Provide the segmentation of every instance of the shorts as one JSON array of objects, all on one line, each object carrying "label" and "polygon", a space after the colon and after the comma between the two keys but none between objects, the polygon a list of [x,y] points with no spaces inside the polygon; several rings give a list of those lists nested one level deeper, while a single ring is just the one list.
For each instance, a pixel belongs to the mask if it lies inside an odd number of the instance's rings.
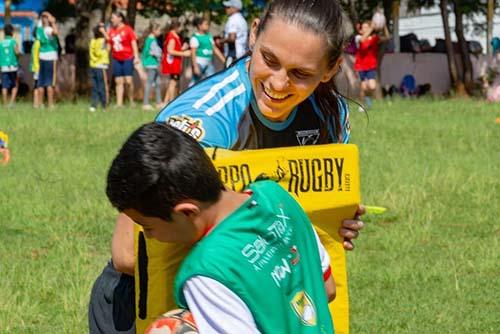
[{"label": "shorts", "polygon": [[38,81],[38,87],[54,87],[56,82],[56,60],[40,60],[39,76]]},{"label": "shorts", "polygon": [[4,89],[11,89],[17,86],[17,71],[12,71],[10,72],[3,72],[1,73],[2,87]]},{"label": "shorts", "polygon": [[130,59],[124,60],[120,60],[112,59],[112,71],[113,77],[133,76],[134,70],[134,62],[133,64],[134,59],[132,58]]},{"label": "shorts", "polygon": [[359,73],[360,80],[363,81],[369,80],[376,79],[376,74],[377,74],[375,69],[371,69],[373,70],[361,71],[357,72]]},{"label": "shorts", "polygon": [[179,81],[180,79],[180,74],[166,74],[167,77],[172,80]]},{"label": "shorts", "polygon": [[89,330],[89,334],[135,334],[135,284],[134,277],[129,275],[117,272],[110,261],[96,280],[93,286],[90,299],[88,312]]}]

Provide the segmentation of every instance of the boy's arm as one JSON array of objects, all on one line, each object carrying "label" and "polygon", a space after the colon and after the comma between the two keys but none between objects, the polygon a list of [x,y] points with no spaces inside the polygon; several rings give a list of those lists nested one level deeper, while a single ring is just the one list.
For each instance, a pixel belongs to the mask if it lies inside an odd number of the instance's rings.
[{"label": "boy's arm", "polygon": [[231,333],[248,334],[260,333],[256,325],[253,317],[250,311],[244,302],[233,292],[217,281],[207,277],[201,276],[196,276],[191,278],[184,284],[183,293],[189,309],[193,315],[199,333]]},{"label": "boy's arm", "polygon": [[127,215],[120,213],[117,218],[115,228],[112,239],[112,259],[114,268],[118,271],[124,273],[131,275],[134,275],[135,262],[134,247],[134,222]]},{"label": "boy's arm", "polygon": [[313,229],[318,247],[319,256],[320,258],[321,264],[326,295],[329,302],[333,301],[336,296],[336,287],[333,276],[332,277],[330,263],[330,258],[326,250],[322,244],[315,230]]}]

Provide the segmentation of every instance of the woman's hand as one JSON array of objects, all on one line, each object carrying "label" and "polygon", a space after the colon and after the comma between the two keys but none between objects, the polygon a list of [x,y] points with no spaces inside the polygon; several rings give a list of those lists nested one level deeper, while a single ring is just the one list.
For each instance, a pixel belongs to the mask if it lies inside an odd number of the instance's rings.
[{"label": "woman's hand", "polygon": [[357,238],[361,229],[363,228],[364,224],[360,219],[360,216],[366,212],[364,205],[359,205],[355,215],[354,219],[350,219],[342,221],[342,226],[339,230],[339,235],[344,239],[343,246],[345,250],[350,250],[354,249],[353,239]]}]

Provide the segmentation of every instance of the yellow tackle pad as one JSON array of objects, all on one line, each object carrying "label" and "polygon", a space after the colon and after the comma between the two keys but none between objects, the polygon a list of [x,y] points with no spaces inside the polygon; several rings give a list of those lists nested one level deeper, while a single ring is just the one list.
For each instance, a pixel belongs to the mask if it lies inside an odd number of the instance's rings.
[{"label": "yellow tackle pad", "polygon": [[[322,145],[238,151],[211,148],[205,150],[212,159],[223,181],[228,188],[239,191],[251,182],[261,177],[275,180],[292,195],[301,204],[313,223],[323,244],[330,255],[332,272],[337,288],[337,297],[330,305],[330,310],[333,316],[336,334],[349,334],[349,304],[345,253],[338,231],[343,220],[353,218],[360,201],[360,188],[359,155],[357,147],[351,144],[329,144]],[[140,226],[136,224],[135,235],[136,269],[135,267],[137,333],[143,333],[147,326],[160,315],[171,309],[176,308],[173,298],[173,282],[180,264],[189,251],[190,247],[177,244],[162,243],[155,240],[145,238]]]}]

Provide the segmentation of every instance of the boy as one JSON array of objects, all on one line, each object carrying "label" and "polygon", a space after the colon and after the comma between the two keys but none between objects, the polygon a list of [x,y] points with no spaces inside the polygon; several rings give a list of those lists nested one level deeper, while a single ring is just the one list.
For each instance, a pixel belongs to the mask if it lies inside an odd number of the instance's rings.
[{"label": "boy", "polygon": [[[5,38],[0,43],[0,63],[2,75],[2,97],[4,106],[12,107],[14,105],[18,89],[18,79],[17,75],[18,67],[18,61],[17,57],[19,54],[19,49],[17,43],[13,37],[14,28],[10,23],[4,26],[4,32]],[[9,101],[8,95],[10,89],[11,95]]]},{"label": "boy", "polygon": [[102,106],[102,110],[105,111],[107,104],[108,97],[107,76],[106,72],[109,64],[109,54],[108,45],[104,37],[105,29],[103,22],[93,28],[94,38],[90,40],[89,49],[89,55],[91,71],[92,92],[91,93],[91,106],[89,109],[90,112],[95,112],[98,104],[100,102]]},{"label": "boy", "polygon": [[57,70],[56,65],[58,57],[58,39],[57,41],[58,30],[55,17],[48,12],[43,12],[41,16],[41,21],[38,26],[36,32],[36,39],[40,41],[39,60],[40,67],[39,70],[38,84],[39,90],[39,103],[43,105],[44,89],[46,89],[49,109],[54,107],[54,90],[56,83],[56,76]]},{"label": "boy", "polygon": [[225,189],[214,166],[199,144],[188,135],[166,124],[152,123],[143,126],[131,135],[113,162],[108,174],[107,195],[113,206],[143,226],[145,235],[163,242],[196,244],[179,269],[174,288],[177,305],[191,310],[200,333],[333,333],[333,326],[328,307],[328,299],[333,299],[335,287],[329,269],[329,259],[305,213],[293,198],[277,184],[271,181],[262,181],[252,184],[246,193],[238,193]]}]

